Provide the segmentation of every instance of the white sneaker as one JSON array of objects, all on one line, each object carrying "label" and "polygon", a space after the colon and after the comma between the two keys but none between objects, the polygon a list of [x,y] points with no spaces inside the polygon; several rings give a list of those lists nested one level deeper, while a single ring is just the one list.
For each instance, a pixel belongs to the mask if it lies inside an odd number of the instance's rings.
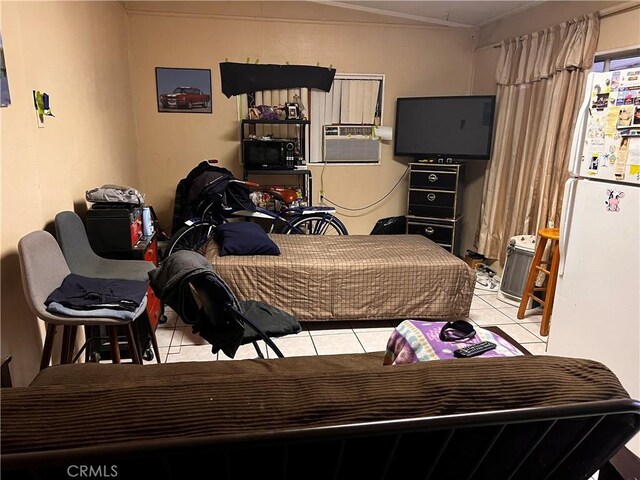
[{"label": "white sneaker", "polygon": [[500,280],[495,277],[489,277],[485,272],[477,272],[475,288],[479,290],[490,291],[496,291],[497,293],[500,284]]}]

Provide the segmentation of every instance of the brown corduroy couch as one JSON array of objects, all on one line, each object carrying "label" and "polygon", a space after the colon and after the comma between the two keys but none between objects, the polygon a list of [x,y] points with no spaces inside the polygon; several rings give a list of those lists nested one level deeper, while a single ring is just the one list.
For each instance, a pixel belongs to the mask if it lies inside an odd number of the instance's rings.
[{"label": "brown corduroy couch", "polygon": [[409,475],[435,479],[585,479],[602,466],[640,429],[640,405],[630,398],[617,379],[604,365],[586,360],[545,356],[458,359],[383,367],[381,353],[224,362],[200,362],[154,365],[125,365],[83,364],[54,366],[42,371],[29,387],[2,390],[2,470],[3,478],[68,478],[82,467],[121,478],[198,478],[192,472],[205,471],[209,478],[383,478],[396,479]]}]

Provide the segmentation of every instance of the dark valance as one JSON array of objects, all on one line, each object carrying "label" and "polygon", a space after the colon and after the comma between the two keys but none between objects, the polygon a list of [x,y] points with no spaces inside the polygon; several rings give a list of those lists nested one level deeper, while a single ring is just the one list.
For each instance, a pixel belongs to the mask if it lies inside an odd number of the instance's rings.
[{"label": "dark valance", "polygon": [[245,64],[241,63],[224,62],[220,63],[221,85],[222,91],[227,97],[256,91],[307,87],[318,89],[328,92],[331,88],[336,71],[332,68],[300,65]]}]

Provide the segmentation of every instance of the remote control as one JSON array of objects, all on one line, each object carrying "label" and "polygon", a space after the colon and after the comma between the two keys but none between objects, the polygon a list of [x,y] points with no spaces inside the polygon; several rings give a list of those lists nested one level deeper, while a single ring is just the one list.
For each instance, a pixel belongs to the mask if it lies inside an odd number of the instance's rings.
[{"label": "remote control", "polygon": [[458,358],[467,358],[483,354],[487,351],[494,349],[497,346],[494,342],[485,341],[477,344],[471,345],[457,350],[453,352],[454,356]]}]

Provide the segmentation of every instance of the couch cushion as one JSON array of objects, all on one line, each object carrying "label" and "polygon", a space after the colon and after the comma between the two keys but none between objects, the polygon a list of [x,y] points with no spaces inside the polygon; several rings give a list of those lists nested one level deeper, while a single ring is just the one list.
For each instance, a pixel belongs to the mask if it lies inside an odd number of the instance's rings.
[{"label": "couch cushion", "polygon": [[234,377],[241,375],[248,376],[260,376],[280,372],[295,372],[313,374],[313,372],[340,370],[363,370],[381,367],[383,360],[383,351],[365,354],[348,354],[311,357],[291,357],[271,359],[260,359],[236,361],[184,362],[165,364],[138,365],[134,364],[104,364],[86,363],[80,368],[76,365],[57,365],[47,368],[38,374],[32,382],[31,386],[49,386],[64,385],[93,386],[102,387],[122,385],[131,386],[133,380],[139,385],[148,384],[164,385],[175,379],[182,381],[206,381],[211,378]]},{"label": "couch cushion", "polygon": [[395,366],[382,366],[381,355],[325,356],[266,360],[171,364],[141,366],[76,364],[44,371],[31,387],[2,390],[1,437],[3,454],[87,446],[87,431],[98,425],[108,426],[91,438],[92,448],[125,446],[128,442],[160,441],[164,445],[177,445],[203,438],[221,437],[251,432],[256,433],[317,426],[345,425],[353,423],[435,416],[629,398],[615,375],[601,364],[589,360],[543,356],[446,360]]}]

